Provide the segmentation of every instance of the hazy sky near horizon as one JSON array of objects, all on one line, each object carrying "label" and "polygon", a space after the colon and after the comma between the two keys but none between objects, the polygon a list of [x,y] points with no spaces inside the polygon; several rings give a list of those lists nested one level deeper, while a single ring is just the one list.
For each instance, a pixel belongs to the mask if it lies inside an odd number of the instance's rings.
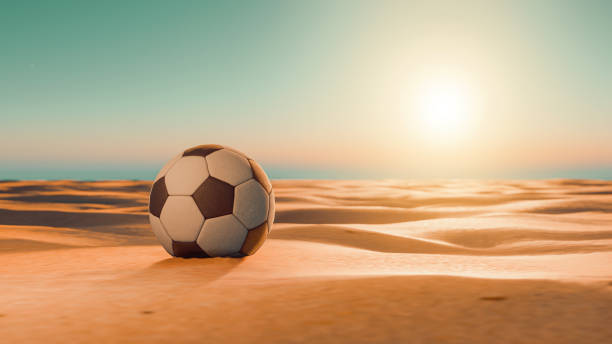
[{"label": "hazy sky near horizon", "polygon": [[[292,177],[291,171],[303,171],[298,177],[466,177],[483,178],[516,177],[612,177],[612,1],[303,1],[35,1],[0,3],[0,162],[0,178],[17,178],[27,170],[52,171],[48,178],[74,177],[76,172],[97,169],[136,171],[153,171],[184,148],[203,143],[219,143],[232,146],[259,160],[276,177]],[[133,172],[136,179],[147,175]]]}]

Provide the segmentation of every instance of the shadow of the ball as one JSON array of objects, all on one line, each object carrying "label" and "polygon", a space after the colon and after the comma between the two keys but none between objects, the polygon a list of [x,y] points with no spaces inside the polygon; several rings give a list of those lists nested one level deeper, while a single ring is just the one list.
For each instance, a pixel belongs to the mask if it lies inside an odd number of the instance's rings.
[{"label": "shadow of the ball", "polygon": [[244,261],[243,259],[229,257],[203,258],[181,258],[171,257],[155,262],[146,268],[134,274],[130,275],[129,279],[141,279],[155,281],[155,283],[173,283],[188,284],[197,283],[199,284],[212,282],[227,274]]}]

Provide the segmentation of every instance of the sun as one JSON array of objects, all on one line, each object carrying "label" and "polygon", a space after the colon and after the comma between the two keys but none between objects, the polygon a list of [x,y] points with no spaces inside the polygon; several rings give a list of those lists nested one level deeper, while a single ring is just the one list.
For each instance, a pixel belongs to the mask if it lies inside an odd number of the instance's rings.
[{"label": "sun", "polygon": [[473,110],[473,100],[468,86],[460,82],[453,80],[430,80],[422,85],[416,94],[417,112],[421,122],[425,134],[439,138],[440,136],[449,137],[458,135],[464,132],[469,123],[471,114]]}]

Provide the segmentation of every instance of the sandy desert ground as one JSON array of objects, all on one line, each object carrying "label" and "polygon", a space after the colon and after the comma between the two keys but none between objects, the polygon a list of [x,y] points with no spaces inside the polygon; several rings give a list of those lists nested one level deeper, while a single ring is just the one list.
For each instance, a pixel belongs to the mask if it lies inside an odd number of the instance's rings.
[{"label": "sandy desert ground", "polygon": [[542,343],[612,343],[612,181],[553,180],[549,181],[439,181],[425,182],[385,181],[274,181],[278,215],[270,237],[258,254],[247,258],[181,259],[168,256],[151,233],[146,217],[149,182],[131,181],[87,182],[0,182],[0,343],[94,343],[172,342],[177,343]]}]

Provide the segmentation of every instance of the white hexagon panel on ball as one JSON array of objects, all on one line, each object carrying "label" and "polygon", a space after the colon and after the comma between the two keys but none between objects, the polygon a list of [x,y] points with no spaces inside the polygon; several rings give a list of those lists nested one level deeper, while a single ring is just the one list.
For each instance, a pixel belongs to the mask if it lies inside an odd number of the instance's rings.
[{"label": "white hexagon panel on ball", "polygon": [[210,256],[226,256],[238,254],[242,246],[247,235],[247,229],[231,214],[206,220],[203,225],[197,240],[198,245]]},{"label": "white hexagon panel on ball", "polygon": [[196,190],[208,176],[208,171],[206,159],[202,157],[194,156],[187,156],[179,159],[168,171],[165,177],[167,188],[169,195],[192,195]]},{"label": "white hexagon panel on ball", "polygon": [[161,212],[160,219],[170,238],[175,241],[186,242],[195,241],[198,235],[203,222],[204,218],[191,196],[169,196]]},{"label": "white hexagon panel on ball", "polygon": [[221,149],[206,156],[210,175],[231,185],[235,186],[249,179],[253,176],[251,167],[247,159],[235,152],[225,149]]},{"label": "white hexagon panel on ball", "polygon": [[269,203],[268,205],[269,198],[268,194],[261,184],[254,179],[251,179],[246,182],[239,185],[235,188],[234,201],[234,208],[233,213],[249,230],[262,224],[267,219]]}]

